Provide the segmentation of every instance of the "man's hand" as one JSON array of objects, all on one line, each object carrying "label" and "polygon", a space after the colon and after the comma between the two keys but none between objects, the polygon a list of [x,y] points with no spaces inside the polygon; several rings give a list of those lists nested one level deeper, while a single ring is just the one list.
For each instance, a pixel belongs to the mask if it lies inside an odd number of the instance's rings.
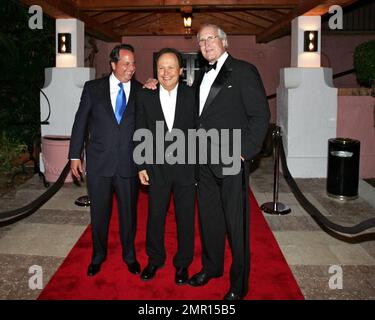
[{"label": "man's hand", "polygon": [[151,184],[149,182],[149,177],[146,170],[141,170],[143,171],[139,171],[138,174],[140,181],[142,185],[147,185]]},{"label": "man's hand", "polygon": [[157,88],[158,81],[157,79],[149,78],[144,85],[143,88],[151,89],[152,90],[156,90]]},{"label": "man's hand", "polygon": [[78,180],[83,172],[83,170],[81,160],[70,160],[70,167],[73,175],[74,175]]},{"label": "man's hand", "polygon": [[245,161],[245,160],[243,156],[240,156],[241,160],[244,161]]}]

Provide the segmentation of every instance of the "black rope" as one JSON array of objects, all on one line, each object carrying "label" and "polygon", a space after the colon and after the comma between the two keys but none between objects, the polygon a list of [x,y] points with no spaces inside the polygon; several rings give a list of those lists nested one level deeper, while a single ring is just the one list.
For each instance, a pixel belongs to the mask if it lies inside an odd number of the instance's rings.
[{"label": "black rope", "polygon": [[50,102],[48,98],[42,89],[39,88],[40,92],[42,93],[46,100],[48,105],[48,114],[45,120],[41,121],[41,123],[39,124],[44,125],[49,124],[49,121],[48,121],[50,117],[51,113],[51,107]]},{"label": "black rope", "polygon": [[284,148],[281,136],[278,136],[281,148],[280,149],[280,153],[282,169],[284,177],[296,199],[305,210],[321,227],[327,228],[336,232],[353,235],[360,233],[368,229],[375,227],[375,218],[368,219],[361,222],[353,226],[343,226],[335,223],[326,218],[302,193],[294,179],[291,175],[287,165]]},{"label": "black rope", "polygon": [[55,183],[46,191],[36,199],[29,204],[23,207],[16,209],[4,212],[0,212],[0,227],[8,225],[25,218],[29,216],[39,209],[42,205],[46,203],[52,196],[56,194],[63,185],[66,177],[70,170],[70,161],[68,161],[59,177]]}]

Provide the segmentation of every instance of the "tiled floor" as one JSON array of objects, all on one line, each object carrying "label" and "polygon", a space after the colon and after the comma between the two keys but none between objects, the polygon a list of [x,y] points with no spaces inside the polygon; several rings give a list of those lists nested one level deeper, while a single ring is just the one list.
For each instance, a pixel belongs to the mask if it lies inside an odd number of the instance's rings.
[{"label": "tiled floor", "polygon": [[[267,221],[299,285],[306,299],[375,299],[375,241],[361,241],[354,239],[350,243],[329,235],[321,229],[297,202],[283,178],[280,178],[279,201],[289,205],[293,212],[285,216],[265,215]],[[86,194],[85,188],[67,184],[48,202],[39,210],[29,217],[12,225],[0,228],[0,299],[35,299],[41,291],[39,289],[31,290],[29,286],[30,277],[29,268],[34,265],[41,266],[43,271],[43,286],[47,283],[89,223],[88,209],[75,206],[74,201],[77,197]],[[359,199],[348,202],[342,202],[327,197],[325,190],[325,179],[298,179],[297,182],[304,194],[323,214],[336,223],[350,226],[375,215],[375,188],[360,180]],[[263,158],[258,169],[252,173],[250,183],[259,205],[272,200],[273,173],[272,158]],[[34,177],[16,190],[0,198],[0,212],[25,205],[35,198],[45,190],[38,177]],[[334,289],[329,287],[340,287],[341,282],[343,287]],[[341,281],[338,277],[342,273]]]}]

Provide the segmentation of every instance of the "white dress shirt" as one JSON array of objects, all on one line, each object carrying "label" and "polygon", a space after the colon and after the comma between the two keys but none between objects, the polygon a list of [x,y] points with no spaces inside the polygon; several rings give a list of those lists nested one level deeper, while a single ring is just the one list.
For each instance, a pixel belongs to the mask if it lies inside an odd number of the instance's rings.
[{"label": "white dress shirt", "polygon": [[159,96],[165,120],[169,131],[172,131],[175,115],[176,106],[178,85],[177,83],[176,87],[169,92],[168,90],[164,89],[162,85],[160,85]]},{"label": "white dress shirt", "polygon": [[217,76],[221,68],[226,60],[228,56],[228,52],[224,52],[219,58],[217,61],[217,64],[216,69],[211,69],[209,72],[205,73],[200,86],[199,97],[199,115],[201,115],[203,108],[205,104],[210,91],[211,87]]},{"label": "white dress shirt", "polygon": [[[114,112],[115,112],[116,102],[117,97],[119,90],[120,89],[118,85],[120,82],[113,73],[112,73],[109,78],[110,86],[110,90],[111,104]],[[126,98],[126,105],[127,105],[129,98],[130,93],[131,81],[127,81],[129,82],[123,83],[123,87],[125,92]]]}]

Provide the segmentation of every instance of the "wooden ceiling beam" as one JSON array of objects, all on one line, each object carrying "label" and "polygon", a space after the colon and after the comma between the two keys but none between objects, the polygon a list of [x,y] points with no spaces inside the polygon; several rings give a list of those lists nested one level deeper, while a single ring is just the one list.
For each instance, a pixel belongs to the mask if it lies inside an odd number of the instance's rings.
[{"label": "wooden ceiling beam", "polygon": [[[206,16],[215,18],[227,23],[229,23],[237,27],[243,27],[243,26],[237,19],[233,19],[232,17],[224,15],[226,14],[224,13],[207,13]],[[218,22],[217,24],[221,26],[223,25]],[[223,28],[225,32],[225,27],[223,27]]]},{"label": "wooden ceiling beam", "polygon": [[248,10],[243,13],[245,13],[249,15],[268,22],[273,23],[274,23],[275,19],[272,19],[269,14],[265,13],[264,10],[260,11],[261,10],[251,10],[253,11]]},{"label": "wooden ceiling beam", "polygon": [[125,21],[119,21],[119,23],[115,23],[112,25],[114,29],[115,28],[120,28],[131,24],[136,23],[143,20],[147,18],[156,15],[153,13],[144,13],[142,14],[132,15],[132,17],[131,17]]},{"label": "wooden ceiling beam", "polygon": [[105,13],[103,12],[92,11],[85,13],[87,14],[91,17],[97,17]]},{"label": "wooden ceiling beam", "polygon": [[246,10],[245,12],[229,13],[228,14],[234,17],[236,17],[242,21],[244,21],[252,24],[262,28],[262,29],[270,27],[274,22],[274,21],[265,20],[265,19],[257,17],[257,16],[247,12]]},{"label": "wooden ceiling beam", "polygon": [[229,17],[231,17],[240,22],[248,24],[257,27],[255,28],[259,28],[264,29],[266,27],[261,25],[260,25],[253,21],[251,21],[247,19],[243,15],[242,13],[236,13],[224,12],[223,14]]},{"label": "wooden ceiling beam", "polygon": [[125,12],[105,12],[103,15],[98,18],[96,18],[100,23],[105,24],[111,23],[112,21],[125,17],[129,15],[131,15],[133,14],[129,12],[123,13]]},{"label": "wooden ceiling beam", "polygon": [[125,25],[119,25],[114,29],[119,31],[116,32],[120,32],[123,30],[127,28],[134,28],[139,27],[137,28],[142,28],[145,26],[148,28],[152,29],[154,26],[158,26],[160,24],[158,23],[155,24],[156,21],[160,22],[159,21],[165,16],[158,13],[150,16],[145,17],[145,19],[141,21],[143,25],[139,26],[139,20],[136,22],[131,24],[127,24],[127,27],[122,27]]},{"label": "wooden ceiling beam", "polygon": [[333,5],[338,5],[342,7],[352,4],[358,0],[326,0],[324,3],[314,8],[305,14],[306,15],[320,15],[320,16],[324,15],[329,11],[329,7]]},{"label": "wooden ceiling beam", "polygon": [[215,6],[230,7],[237,6],[235,7],[260,8],[288,8],[295,7],[300,2],[297,0],[187,0],[141,0],[137,1],[131,0],[76,0],[77,7],[82,10],[113,10],[135,8],[153,8],[168,7],[179,8],[187,5],[195,7],[202,7]]},{"label": "wooden ceiling beam", "polygon": [[256,35],[256,41],[261,43],[264,42],[268,42],[277,38],[286,33],[290,31],[290,25],[292,20],[297,17],[304,14],[314,8],[323,3],[325,1],[319,0],[302,0],[299,5],[290,12],[277,21],[269,28],[260,34]]},{"label": "wooden ceiling beam", "polygon": [[291,21],[295,18],[302,15],[323,15],[328,12],[329,7],[334,4],[345,6],[356,2],[356,0],[339,0],[335,1],[331,0],[302,0],[291,12],[286,14],[282,18],[277,21],[269,28],[260,34],[257,35],[256,40],[258,42],[268,42],[275,39],[288,33],[290,29]]}]

